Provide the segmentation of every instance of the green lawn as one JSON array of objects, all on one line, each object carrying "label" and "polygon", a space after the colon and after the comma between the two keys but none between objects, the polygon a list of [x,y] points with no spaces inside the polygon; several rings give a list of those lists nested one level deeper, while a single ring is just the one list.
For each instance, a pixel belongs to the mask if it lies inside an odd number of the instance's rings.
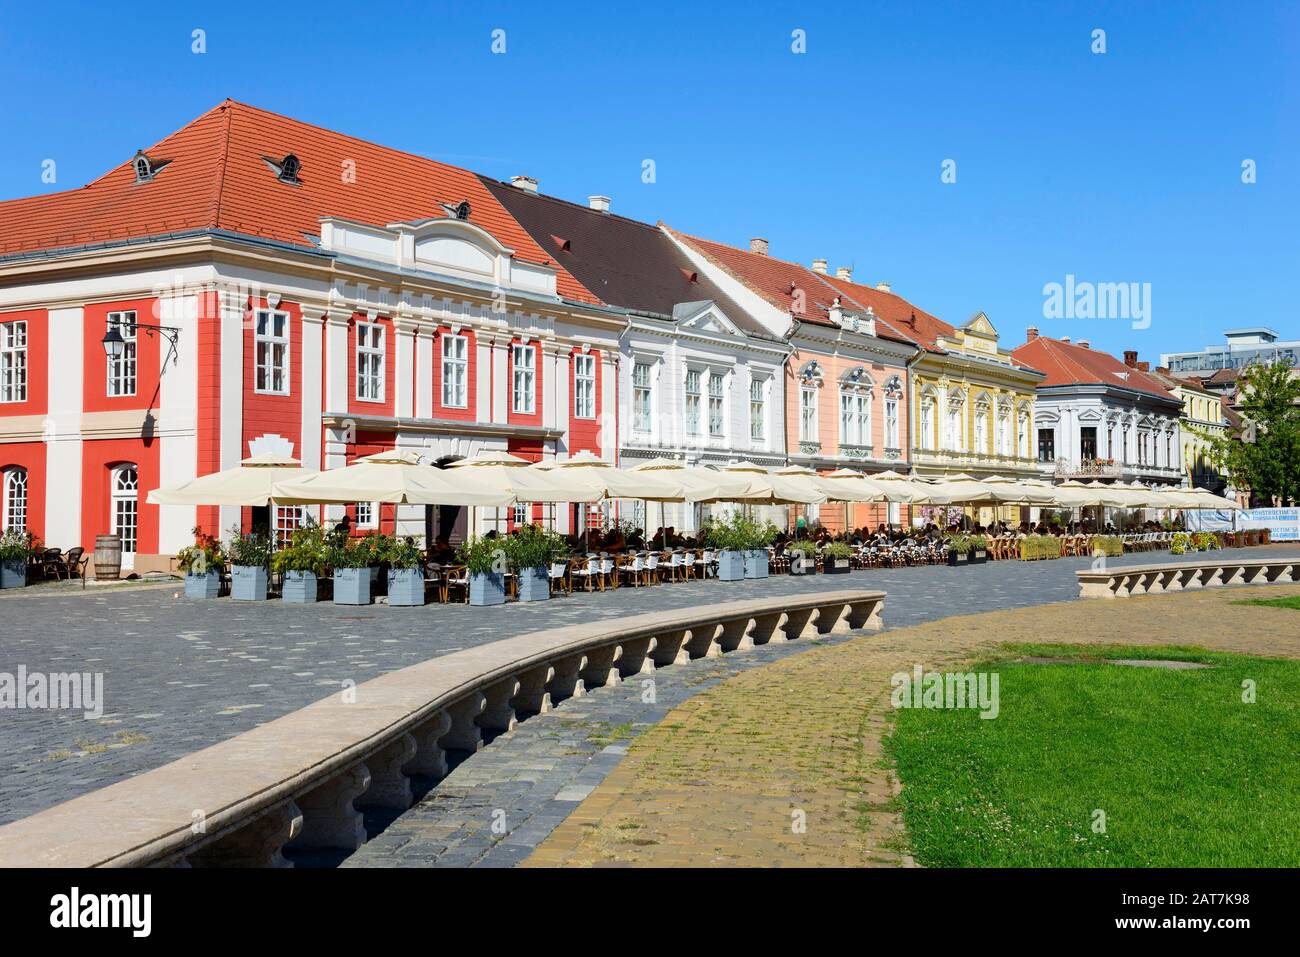
[{"label": "green lawn", "polygon": [[1289,597],[1270,599],[1253,599],[1234,602],[1234,604],[1253,605],[1257,605],[1300,610],[1300,596],[1291,596]]},{"label": "green lawn", "polygon": [[[928,866],[1300,866],[1300,662],[1215,653],[1196,648],[1040,645],[1008,645],[996,661],[973,663],[969,670],[993,670],[1000,675],[998,718],[980,719],[976,710],[898,710],[895,734],[886,744],[903,783],[902,806],[914,857]],[[1193,660],[1214,664],[1215,668],[1180,671],[1104,664],[1102,657]],[[1018,663],[1025,656],[1081,659],[1085,663],[1061,665]],[[1244,679],[1255,681],[1256,703],[1242,703]],[[1093,832],[1096,809],[1105,811],[1105,833]]]}]

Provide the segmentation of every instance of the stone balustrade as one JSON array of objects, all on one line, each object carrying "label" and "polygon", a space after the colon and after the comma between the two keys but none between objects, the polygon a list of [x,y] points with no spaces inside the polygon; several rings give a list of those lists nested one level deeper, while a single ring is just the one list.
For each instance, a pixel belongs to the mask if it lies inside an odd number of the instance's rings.
[{"label": "stone balustrade", "polygon": [[1300,557],[1292,556],[1273,559],[1252,559],[1210,558],[1189,562],[1152,565],[1125,566],[1077,571],[1081,598],[1125,598],[1135,595],[1156,594],[1227,585],[1288,583],[1300,581]]},{"label": "stone balustrade", "polygon": [[373,679],[164,766],[82,796],[0,828],[0,867],[195,866],[290,866],[283,849],[357,849],[366,839],[360,808],[406,809],[412,802],[411,776],[438,778],[447,774],[447,750],[475,751],[483,747],[483,731],[505,731],[571,697],[653,673],[657,668],[763,644],[882,627],[883,591],[844,590],[723,603],[592,622],[522,635],[447,654]]}]

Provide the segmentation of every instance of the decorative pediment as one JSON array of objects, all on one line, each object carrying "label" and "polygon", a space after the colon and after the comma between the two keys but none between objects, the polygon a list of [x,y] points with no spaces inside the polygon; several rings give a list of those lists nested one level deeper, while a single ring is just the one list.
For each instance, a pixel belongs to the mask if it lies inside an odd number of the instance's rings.
[{"label": "decorative pediment", "polygon": [[1093,422],[1100,421],[1103,417],[1101,412],[1096,409],[1086,409],[1081,411],[1078,417],[1080,421],[1087,422]]},{"label": "decorative pediment", "polygon": [[987,316],[982,311],[976,314],[961,327],[963,331],[994,339],[998,338],[999,334]]},{"label": "decorative pediment", "polygon": [[711,333],[736,335],[740,334],[738,329],[718,306],[711,300],[675,304],[673,311],[673,316],[679,328]]}]

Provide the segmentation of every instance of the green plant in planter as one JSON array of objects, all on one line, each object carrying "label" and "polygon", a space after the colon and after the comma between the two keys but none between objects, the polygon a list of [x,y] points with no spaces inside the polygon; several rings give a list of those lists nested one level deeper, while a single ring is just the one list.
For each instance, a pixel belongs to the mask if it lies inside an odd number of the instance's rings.
[{"label": "green plant in planter", "polygon": [[271,568],[275,573],[300,572],[323,576],[328,558],[324,531],[320,525],[309,520],[305,525],[293,531],[289,545],[273,554],[271,558]]},{"label": "green plant in planter", "polygon": [[200,575],[219,570],[224,559],[221,543],[216,537],[203,531],[202,527],[196,526],[192,530],[195,542],[180,549],[177,555],[178,566],[187,574]]},{"label": "green plant in planter", "polygon": [[399,537],[387,536],[381,544],[382,552],[379,557],[382,562],[393,569],[413,569],[423,567],[424,551],[411,536]]},{"label": "green plant in planter", "polygon": [[853,554],[851,547],[847,543],[841,542],[832,542],[826,546],[823,550],[824,555],[833,559],[851,559]]},{"label": "green plant in planter", "polygon": [[469,574],[480,574],[505,573],[509,559],[503,543],[500,539],[491,539],[474,536],[465,540],[456,550],[457,561],[464,565]]},{"label": "green plant in planter", "polygon": [[789,544],[785,547],[785,553],[788,555],[797,553],[803,555],[805,559],[809,559],[816,554],[816,547],[810,542],[797,542]]},{"label": "green plant in planter", "polygon": [[25,562],[43,550],[42,545],[39,539],[25,531],[17,528],[8,528],[0,536],[0,562],[10,563],[19,562]]},{"label": "green plant in planter", "polygon": [[988,546],[988,542],[986,537],[982,535],[975,535],[969,537],[972,550],[976,552],[982,552],[987,550]]},{"label": "green plant in planter", "polygon": [[518,529],[501,544],[511,566],[518,570],[546,568],[555,560],[567,554],[568,548],[561,535],[534,525],[526,525]]},{"label": "green plant in planter", "polygon": [[946,541],[950,552],[962,555],[969,555],[974,547],[974,538],[963,534],[946,536]]},{"label": "green plant in planter", "polygon": [[1193,535],[1193,539],[1196,546],[1199,550],[1207,551],[1219,548],[1218,536],[1211,532],[1198,532]]},{"label": "green plant in planter", "polygon": [[338,536],[332,536],[333,540],[327,549],[327,563],[334,568],[369,568],[378,564],[376,553],[375,536],[345,537],[340,543]]},{"label": "green plant in planter", "polygon": [[227,558],[233,566],[256,567],[269,567],[272,550],[271,540],[268,535],[256,531],[242,535],[238,526],[232,526],[230,531],[231,539],[225,550]]},{"label": "green plant in planter", "polygon": [[1189,548],[1193,550],[1196,548],[1191,535],[1185,532],[1178,532],[1172,535],[1170,549],[1171,554],[1184,554]]}]

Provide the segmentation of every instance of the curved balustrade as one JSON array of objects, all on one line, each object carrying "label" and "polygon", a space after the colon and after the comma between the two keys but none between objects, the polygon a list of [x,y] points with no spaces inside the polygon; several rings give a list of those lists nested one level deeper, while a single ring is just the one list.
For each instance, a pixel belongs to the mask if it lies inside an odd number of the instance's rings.
[{"label": "curved balustrade", "polygon": [[662,667],[768,643],[880,627],[885,592],[845,590],[718,604],[587,623],[518,636],[449,654],[376,678],[157,769],[117,783],[0,828],[0,866],[288,866],[283,848],[356,850],[366,839],[360,808],[406,809],[412,802],[411,776],[444,777],[447,750],[475,751],[483,746],[483,730],[503,731],[593,687],[613,685]]},{"label": "curved balustrade", "polygon": [[1123,598],[1135,595],[1153,594],[1227,585],[1285,583],[1300,581],[1300,558],[1292,556],[1275,559],[1251,560],[1200,560],[1193,562],[1156,565],[1126,566],[1078,571],[1081,598]]}]

